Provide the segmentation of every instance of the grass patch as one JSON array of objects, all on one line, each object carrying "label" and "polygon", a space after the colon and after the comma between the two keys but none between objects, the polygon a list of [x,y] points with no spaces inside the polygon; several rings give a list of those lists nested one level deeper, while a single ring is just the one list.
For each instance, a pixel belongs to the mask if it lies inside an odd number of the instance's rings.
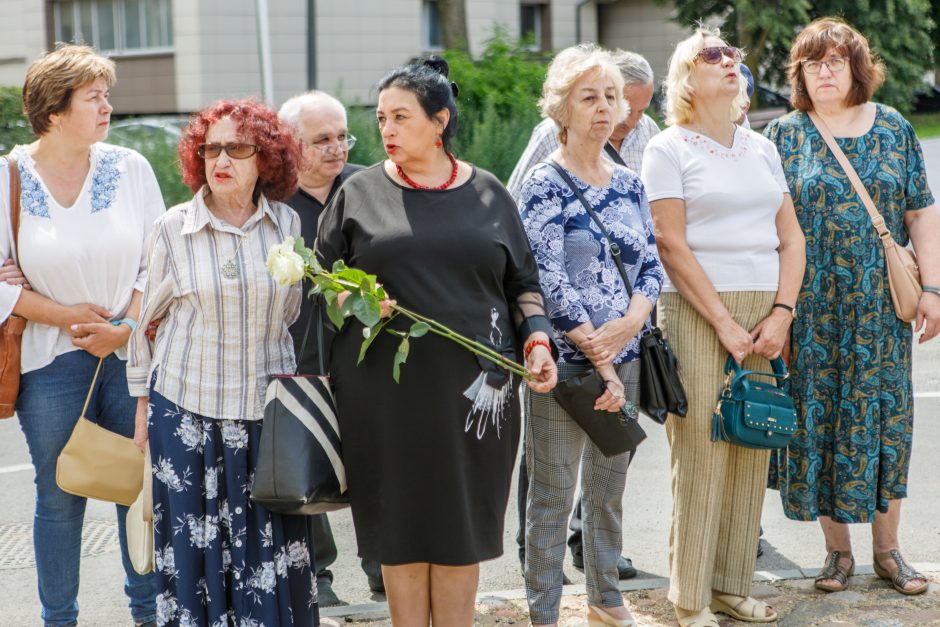
[{"label": "grass patch", "polygon": [[914,128],[918,138],[922,140],[940,136],[940,112],[935,112],[931,113],[909,114],[908,119]]}]

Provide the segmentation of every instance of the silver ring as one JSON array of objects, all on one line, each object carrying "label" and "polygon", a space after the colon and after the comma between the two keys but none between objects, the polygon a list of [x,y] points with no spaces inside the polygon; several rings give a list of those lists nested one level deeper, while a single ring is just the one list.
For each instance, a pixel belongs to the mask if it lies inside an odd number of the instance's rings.
[{"label": "silver ring", "polygon": [[737,353],[739,357],[743,357],[744,356],[744,352],[739,352]]}]

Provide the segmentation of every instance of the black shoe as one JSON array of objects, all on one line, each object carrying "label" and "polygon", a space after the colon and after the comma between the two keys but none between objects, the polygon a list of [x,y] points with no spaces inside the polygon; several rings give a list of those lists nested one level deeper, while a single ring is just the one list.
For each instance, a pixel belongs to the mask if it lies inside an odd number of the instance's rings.
[{"label": "black shoe", "polygon": [[385,595],[385,588],[383,579],[380,573],[379,576],[367,575],[368,587],[373,593]]},{"label": "black shoe", "polygon": [[583,552],[580,550],[577,551],[573,550],[571,552],[573,565],[576,570],[583,572],[584,570]]},{"label": "black shoe", "polygon": [[764,552],[763,543],[763,539],[762,541],[759,537],[757,547],[757,553],[756,555],[758,558],[762,556]]},{"label": "black shoe", "polygon": [[332,588],[331,581],[325,578],[317,581],[317,585],[318,603],[319,607],[332,607],[349,605],[349,604],[339,599]]},{"label": "black shoe", "polygon": [[637,576],[637,570],[633,565],[631,559],[620,555],[617,566],[618,570],[618,576],[620,580],[630,579]]}]

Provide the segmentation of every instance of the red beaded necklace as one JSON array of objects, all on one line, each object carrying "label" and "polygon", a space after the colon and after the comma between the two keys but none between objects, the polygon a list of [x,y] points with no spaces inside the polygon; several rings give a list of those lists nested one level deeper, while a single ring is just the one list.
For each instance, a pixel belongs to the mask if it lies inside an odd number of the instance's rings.
[{"label": "red beaded necklace", "polygon": [[421,185],[413,181],[403,170],[400,165],[396,165],[397,172],[400,178],[410,186],[415,189],[426,190],[442,190],[446,189],[452,185],[456,179],[458,172],[458,162],[450,152],[445,152],[452,165],[452,171],[449,179],[439,186],[427,186]]}]

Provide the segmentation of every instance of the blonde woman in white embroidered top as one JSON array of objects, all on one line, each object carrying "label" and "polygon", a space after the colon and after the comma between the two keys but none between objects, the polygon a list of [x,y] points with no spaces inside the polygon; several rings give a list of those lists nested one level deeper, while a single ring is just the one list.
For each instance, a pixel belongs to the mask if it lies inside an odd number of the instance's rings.
[{"label": "blonde woman in white embroidered top", "polygon": [[[21,181],[18,244],[14,251],[9,202],[11,169],[6,160],[0,161],[0,260],[6,264],[0,278],[0,323],[13,313],[27,319],[22,346],[20,394],[15,408],[36,470],[36,511],[33,529],[42,622],[48,625],[72,625],[77,621],[82,521],[87,500],[61,491],[55,481],[56,460],[76,424],[99,361],[103,359],[86,416],[103,427],[126,436],[133,434],[134,400],[128,395],[125,377],[125,346],[135,321],[146,276],[146,241],[153,222],[165,209],[157,181],[147,161],[136,152],[102,143],[107,137],[111,111],[109,93],[116,80],[114,64],[85,46],[64,45],[30,65],[23,89],[23,106],[38,141],[12,150]],[[124,548],[121,553],[126,578],[124,584],[134,622],[142,625],[155,617],[155,577],[135,573]],[[123,535],[127,507],[117,506],[119,533]]]},{"label": "blonde woman in white embroidered top", "polygon": [[670,545],[670,598],[682,627],[719,627],[713,609],[750,623],[775,621],[776,610],[750,596],[769,452],[710,441],[711,414],[723,379],[722,366],[728,354],[757,372],[770,370],[766,360],[779,356],[787,336],[805,265],[805,246],[776,149],[763,137],[734,123],[746,103],[745,83],[739,69],[744,55],[721,39],[716,31],[700,30],[679,44],[671,59],[666,84],[668,129],[652,139],[645,152],[642,175],[650,202],[660,255],[668,275],[660,302],[661,320],[682,366],[690,407],[686,418],[670,416],[666,425],[672,452],[674,510]]},{"label": "blonde woman in white embroidered top", "polygon": [[[184,181],[196,192],[193,200],[171,209],[156,225],[151,243],[151,271],[142,304],[140,324],[132,337],[127,376],[131,394],[138,397],[136,442],[143,448],[149,440],[154,472],[154,540],[158,581],[157,624],[209,624],[225,616],[238,625],[254,620],[267,626],[317,624],[316,592],[305,518],[273,514],[250,500],[248,491],[257,458],[265,388],[271,375],[290,374],[295,368],[293,344],[288,328],[299,313],[301,289],[277,285],[264,266],[269,247],[301,232],[299,217],[282,201],[295,191],[300,146],[290,127],[270,108],[255,101],[221,101],[192,116],[178,149]],[[154,320],[161,320],[152,347],[144,331]]]}]

